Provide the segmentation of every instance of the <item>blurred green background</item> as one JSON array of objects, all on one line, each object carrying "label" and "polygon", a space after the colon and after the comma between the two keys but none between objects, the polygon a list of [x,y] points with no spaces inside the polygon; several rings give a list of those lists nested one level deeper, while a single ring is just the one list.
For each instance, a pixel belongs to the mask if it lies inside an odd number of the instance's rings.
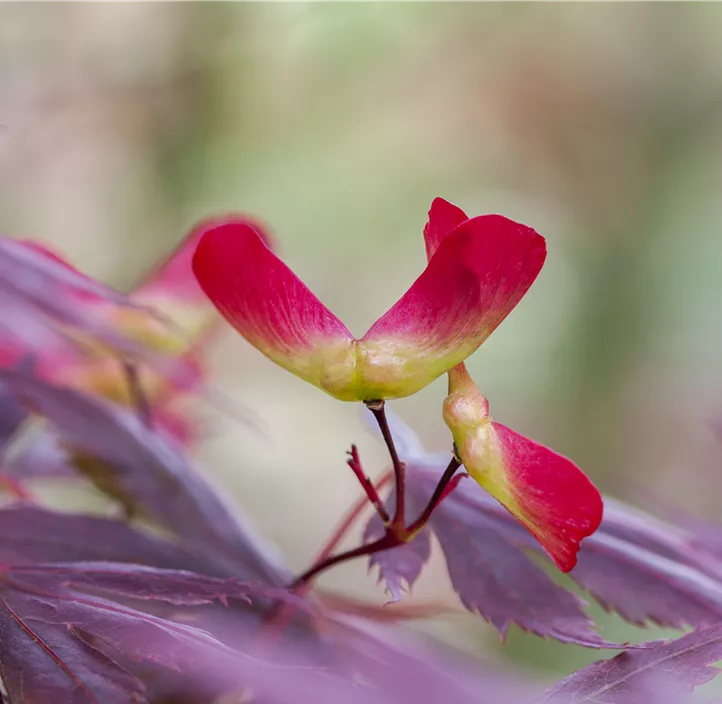
[{"label": "blurred green background", "polygon": [[[606,492],[642,503],[672,502],[699,515],[719,519],[722,343],[722,4],[338,3],[1,4],[0,15],[0,232],[39,239],[65,251],[80,268],[120,288],[127,287],[201,217],[233,211],[252,213],[273,229],[287,263],[359,335],[402,294],[425,264],[421,232],[431,200],[439,194],[473,214],[496,211],[531,225],[548,238],[549,262],[528,296],[470,362],[471,372],[490,401],[495,418],[577,460]],[[205,468],[284,550],[295,568],[307,564],[358,489],[343,462],[348,444],[358,442],[372,474],[384,469],[385,455],[366,430],[357,406],[336,403],[270,363],[230,332],[215,351],[214,386],[254,420],[248,425],[211,406],[206,415],[208,438],[200,457]],[[446,387],[441,379],[416,397],[393,404],[435,451],[450,446],[439,409]],[[505,654],[547,668],[550,677],[598,655],[541,643],[514,633]],[[459,615],[438,624],[438,631],[466,650],[499,649],[497,636],[477,620]],[[363,565],[351,565],[326,576],[324,584],[383,599]],[[413,591],[415,599],[452,598],[438,563]],[[604,632],[610,638],[646,638],[610,618]]]}]

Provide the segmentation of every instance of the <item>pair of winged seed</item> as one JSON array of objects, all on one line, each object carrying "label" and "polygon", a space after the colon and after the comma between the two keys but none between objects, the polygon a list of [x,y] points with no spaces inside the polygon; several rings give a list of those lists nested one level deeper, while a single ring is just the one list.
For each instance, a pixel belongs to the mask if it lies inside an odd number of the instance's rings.
[{"label": "pair of winged seed", "polygon": [[432,205],[424,232],[428,266],[396,304],[376,322],[362,338],[355,339],[346,327],[272,251],[268,238],[258,225],[241,220],[221,220],[204,225],[193,260],[193,271],[202,289],[230,324],[270,360],[341,401],[373,402],[412,395],[446,372],[450,387],[443,406],[443,417],[452,433],[459,457],[469,474],[531,532],[563,572],[573,569],[581,540],[596,530],[602,518],[602,500],[596,488],[574,462],[490,419],[488,403],[469,375],[463,362],[484,342],[524,296],[542,268],[546,255],[545,239],[530,228],[495,214],[468,218],[462,210],[438,197]]}]

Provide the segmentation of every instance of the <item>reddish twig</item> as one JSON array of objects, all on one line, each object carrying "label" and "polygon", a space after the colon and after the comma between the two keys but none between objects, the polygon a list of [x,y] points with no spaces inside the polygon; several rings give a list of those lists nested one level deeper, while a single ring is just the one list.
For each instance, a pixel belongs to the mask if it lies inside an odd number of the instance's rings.
[{"label": "reddish twig", "polygon": [[331,567],[342,563],[365,555],[369,555],[384,551],[400,545],[405,541],[391,530],[387,530],[383,537],[377,540],[335,555],[330,556],[310,568],[294,580],[290,588],[295,591],[307,584],[317,575]]},{"label": "reddish twig", "polygon": [[296,590],[303,588],[322,572],[336,565],[364,556],[373,554],[391,549],[409,542],[424,527],[439,504],[456,486],[463,475],[454,476],[461,464],[455,455],[447,467],[435,489],[429,501],[419,517],[408,526],[397,527],[394,522],[389,524],[384,535],[377,540],[332,556],[329,551],[321,561],[317,560],[315,564],[298,577],[289,588]]},{"label": "reddish twig", "polygon": [[[327,560],[334,550],[345,536],[350,528],[361,514],[367,505],[367,497],[361,497],[349,510],[340,522],[327,542],[317,555],[313,564],[317,565]],[[374,485],[377,492],[390,482],[393,476],[390,472],[381,477],[379,481]],[[300,589],[296,593],[303,594],[306,589]]]},{"label": "reddish twig", "polygon": [[[357,558],[374,554],[400,546],[410,541],[424,527],[439,504],[456,487],[462,476],[454,476],[461,464],[455,452],[426,506],[418,518],[407,527],[405,520],[405,466],[398,456],[385,413],[383,400],[366,404],[376,419],[392,460],[393,474],[387,474],[375,487],[363,470],[356,446],[352,445],[348,464],[363,487],[365,496],[352,507],[312,565],[294,580],[289,589],[300,595],[305,594],[314,579],[329,568]],[[366,505],[367,501],[371,503],[384,523],[386,529],[383,536],[376,540],[336,554],[332,552]],[[270,648],[276,637],[289,621],[294,609],[291,605],[277,603],[266,616],[265,621],[273,630],[265,633],[264,645]],[[378,489],[392,477],[395,479],[396,505],[393,519],[390,518],[378,494]]]},{"label": "reddish twig", "polygon": [[[367,494],[355,502],[342,519],[327,542],[315,558],[313,566],[325,565],[332,553],[369,503]],[[266,635],[264,645],[269,648],[273,641],[272,633],[279,633],[288,623],[295,609],[292,604],[277,602],[275,606],[269,611],[264,620],[274,630]],[[300,576],[294,582],[292,587],[298,596],[303,596],[311,586],[310,578],[302,582]],[[378,497],[378,491],[391,481],[393,474],[388,472],[372,487]]]},{"label": "reddish twig", "polygon": [[356,445],[352,445],[347,463],[352,470],[359,481],[366,494],[367,498],[374,507],[382,521],[385,525],[390,522],[390,518],[379,496],[377,489],[373,483],[363,470]]},{"label": "reddish twig", "polygon": [[445,498],[455,489],[458,483],[464,475],[454,475],[461,465],[461,463],[457,457],[453,456],[437,485],[429,501],[419,517],[408,526],[407,532],[412,536],[424,527],[430,518],[433,512],[441,502]]},{"label": "reddish twig", "polygon": [[395,480],[396,502],[395,510],[391,525],[392,530],[399,532],[405,528],[405,465],[399,458],[387,420],[383,401],[366,402],[367,408],[372,412],[378,424],[391,458]]}]

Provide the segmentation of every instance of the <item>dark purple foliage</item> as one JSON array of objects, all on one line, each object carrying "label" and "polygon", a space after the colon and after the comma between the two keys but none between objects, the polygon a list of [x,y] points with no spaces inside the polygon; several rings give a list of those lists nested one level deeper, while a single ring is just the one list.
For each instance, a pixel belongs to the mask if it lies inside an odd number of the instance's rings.
[{"label": "dark purple foliage", "polygon": [[[393,602],[400,601],[403,591],[411,589],[430,556],[431,546],[430,533],[428,529],[422,529],[412,541],[394,549],[373,554],[370,559],[370,567],[378,567],[379,581],[383,581],[387,592]],[[380,538],[384,533],[384,527],[379,516],[375,514],[368,523],[364,532],[364,543]],[[393,491],[386,502],[387,508],[394,505]]]},{"label": "dark purple foliage", "polygon": [[[685,553],[680,553],[677,559],[666,558],[653,550],[643,548],[608,535],[603,524],[602,530],[589,541],[572,576],[578,584],[590,592],[607,610],[616,612],[630,622],[641,625],[648,621],[664,626],[680,628],[686,625],[698,626],[716,623],[722,619],[722,564],[715,558],[689,546]],[[660,533],[660,540],[664,539],[664,533]]]},{"label": "dark purple foliage", "polygon": [[[58,512],[36,506],[11,506],[0,509],[0,564],[15,564],[51,562],[97,561],[104,560],[122,563],[134,563],[170,569],[188,569],[213,574],[214,563],[202,553],[195,553],[169,541],[139,531],[123,522],[104,518]],[[220,576],[230,576],[229,572],[223,572]]]},{"label": "dark purple foliage", "polygon": [[179,330],[156,312],[134,302],[127,296],[86,276],[39,246],[0,237],[0,359],[2,363],[15,362],[30,354],[42,359],[66,360],[83,352],[75,340],[78,334],[104,344],[122,354],[147,364],[179,385],[196,377],[196,371],[183,359],[162,354],[142,345],[119,330],[112,316],[103,313],[103,307],[132,311],[148,316],[173,334],[180,334]]},{"label": "dark purple foliage", "polygon": [[651,647],[622,653],[609,660],[597,662],[577,672],[563,680],[536,701],[557,704],[644,704],[680,704],[694,688],[707,682],[718,674],[718,669],[710,666],[722,658],[722,623],[715,626],[698,630],[680,638]]},{"label": "dark purple foliage", "polygon": [[[540,696],[517,676],[407,635],[397,623],[379,616],[376,604],[344,611],[336,600],[288,591],[292,577],[274,551],[236,510],[229,508],[177,444],[134,413],[87,393],[55,385],[24,362],[26,351],[78,352],[65,331],[78,331],[168,373],[174,360],[138,348],[93,307],[99,303],[133,309],[130,299],[89,279],[41,250],[0,239],[0,348],[0,413],[0,446],[6,477],[83,476],[124,507],[127,521],[65,513],[25,504],[0,507],[0,675],[5,691],[0,700],[15,704],[215,704],[219,699],[267,704],[520,704],[533,701],[554,704],[680,704],[691,689],[715,676],[711,664],[722,657],[722,563],[715,529],[674,528],[609,500],[601,529],[585,542],[572,578],[605,606],[635,623],[708,626],[670,643],[650,643],[579,671]],[[428,526],[404,546],[373,555],[370,561],[395,602],[416,582],[430,556],[432,538],[442,548],[452,586],[467,609],[484,617],[504,635],[512,623],[539,635],[595,648],[618,647],[596,634],[580,598],[554,580],[538,543],[498,504],[467,478],[439,505]],[[407,515],[420,514],[449,458],[428,455],[414,434],[392,416],[393,435],[408,472]],[[43,419],[38,433],[23,436],[23,452],[13,453],[18,428],[31,411]],[[363,538],[369,542],[384,532],[377,516],[369,522]],[[139,527],[137,517],[163,532],[160,536]]]},{"label": "dark purple foliage", "polygon": [[[649,621],[665,626],[680,627],[686,624],[698,626],[716,622],[722,615],[722,580],[716,570],[721,566],[713,557],[690,547],[685,550],[681,541],[677,558],[672,559],[664,554],[673,549],[671,537],[676,530],[670,526],[655,526],[653,522],[635,528],[625,521],[625,511],[610,508],[596,534],[586,540],[580,553],[577,567],[569,575],[609,610],[615,611],[631,622],[639,624]],[[496,534],[507,535],[514,557],[521,562],[524,550],[531,550],[544,557],[543,552],[522,527],[491,499],[470,483],[458,490],[448,501],[448,507],[474,521],[485,515]]]},{"label": "dark purple foliage", "polygon": [[21,372],[0,370],[0,377],[16,395],[52,424],[65,445],[76,457],[76,464],[103,489],[122,501],[130,511],[138,509],[174,532],[188,545],[214,554],[220,562],[236,569],[242,578],[262,578],[279,586],[289,580],[271,550],[263,547],[260,538],[249,536],[249,526],[240,524],[240,513],[231,511],[190,463],[180,447],[142,423],[137,416],[121,408],[73,389],[57,387]]},{"label": "dark purple foliage", "polygon": [[[17,398],[15,394],[4,384],[0,382],[0,456],[6,455],[7,445],[29,415],[27,410]],[[32,356],[28,355],[16,362],[16,368],[27,373],[32,373],[35,365]],[[3,457],[3,471],[7,474],[7,458]]]},{"label": "dark purple foliage", "polygon": [[[437,508],[427,528],[409,544],[374,555],[370,561],[371,566],[377,565],[395,601],[400,599],[404,579],[410,586],[419,575],[429,556],[431,531],[436,537],[444,554],[451,582],[463,605],[472,612],[480,614],[504,635],[512,623],[539,635],[590,647],[623,647],[604,640],[592,628],[592,622],[583,610],[584,602],[556,583],[527,556],[522,552],[483,514],[454,502],[452,494]],[[420,482],[421,472],[410,474],[408,511],[413,515],[419,514],[428,500],[436,482]],[[380,536],[380,522],[375,515],[369,522],[365,536],[366,540]],[[421,537],[421,549],[414,547]],[[414,472],[414,467],[409,464],[409,471]]]},{"label": "dark purple foliage", "polygon": [[159,600],[177,604],[199,604],[229,597],[247,598],[252,590],[231,580],[220,580],[170,571],[156,571],[151,568],[134,570],[130,565],[105,566],[76,564],[9,567],[0,574],[0,670],[11,704],[107,704],[122,704],[145,701],[142,682],[118,662],[119,658],[185,672],[200,680],[214,676],[234,680],[234,666],[243,656],[198,628],[149,614],[95,592],[126,599]]},{"label": "dark purple foliage", "polygon": [[137,345],[123,337],[99,316],[92,306],[82,304],[103,302],[131,309],[141,309],[124,295],[82,274],[53,256],[36,247],[30,247],[13,239],[0,238],[0,308],[3,312],[0,328],[0,341],[13,345],[22,340],[24,351],[47,353],[49,349],[56,351],[69,343],[55,326],[80,330],[119,349],[135,353],[141,352]]},{"label": "dark purple foliage", "polygon": [[527,631],[543,636],[590,647],[621,647],[598,636],[592,628],[592,622],[583,610],[583,601],[559,585],[524,553],[488,519],[454,503],[451,496],[437,510],[431,521],[431,526],[444,553],[451,582],[463,605],[472,612],[478,613],[491,623],[504,635],[512,623]]},{"label": "dark purple foliage", "polygon": [[[418,640],[405,637],[396,629],[383,628],[357,619],[337,618],[330,614],[323,627],[333,646],[333,662],[319,668],[319,645],[301,640],[281,647],[272,662],[265,661],[266,666],[244,673],[243,677],[258,694],[261,702],[271,704],[315,704],[319,702],[351,704],[437,704],[441,701],[447,704],[519,704],[531,698],[532,688],[510,672],[498,668],[494,671],[476,661],[468,661],[459,655],[424,646]],[[278,662],[288,663],[289,667],[279,668]]]},{"label": "dark purple foliage", "polygon": [[6,389],[4,385],[0,384],[0,452],[4,450],[7,443],[27,417],[27,411],[18,401],[14,395]]},{"label": "dark purple foliage", "polygon": [[[465,606],[493,623],[503,635],[511,623],[541,635],[597,647],[611,646],[593,633],[579,599],[553,581],[527,553],[534,552],[547,559],[539,545],[524,528],[474,482],[465,480],[439,507],[429,523],[444,552],[451,581]],[[711,552],[693,544],[693,537],[684,531],[609,501],[600,530],[583,543],[577,567],[569,575],[608,609],[639,625],[649,621],[665,626],[704,626],[722,619],[722,563]],[[435,485],[449,457],[428,456],[410,430],[395,416],[390,414],[394,436],[399,437],[409,473],[409,491],[416,504],[421,506]],[[384,569],[393,575],[397,555],[403,562],[407,559],[394,549],[384,556]]]},{"label": "dark purple foliage", "polygon": [[208,604],[218,601],[226,605],[231,597],[251,604],[252,598],[280,600],[292,603],[298,608],[305,608],[305,602],[285,590],[269,587],[261,583],[251,584],[240,582],[233,578],[221,579],[183,570],[165,569],[129,563],[95,562],[70,562],[15,565],[5,571],[0,579],[33,592],[40,585],[48,585],[51,590],[57,583],[80,590],[103,594],[115,599],[122,598],[145,601],[150,600],[176,605],[195,605]]}]

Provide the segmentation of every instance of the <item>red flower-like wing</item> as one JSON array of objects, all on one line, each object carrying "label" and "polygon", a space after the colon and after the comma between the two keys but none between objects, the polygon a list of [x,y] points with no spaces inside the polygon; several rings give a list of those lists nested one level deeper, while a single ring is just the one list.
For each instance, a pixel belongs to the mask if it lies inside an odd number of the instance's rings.
[{"label": "red flower-like wing", "polygon": [[305,380],[332,393],[336,386],[347,388],[353,375],[355,353],[352,336],[343,324],[267,246],[255,228],[243,221],[231,220],[218,224],[214,224],[203,232],[193,259],[193,270],[199,285],[225,318],[254,346],[274,362]]},{"label": "red flower-like wing", "polygon": [[[498,477],[513,498],[513,503],[505,507],[524,524],[563,572],[569,572],[575,565],[581,540],[597,531],[602,518],[603,506],[601,496],[588,477],[569,459],[499,423],[491,422],[497,440],[505,477]],[[491,494],[496,495],[492,488],[487,488]]]},{"label": "red flower-like wing", "polygon": [[459,225],[468,219],[467,215],[458,207],[441,198],[435,198],[428,214],[428,221],[424,228],[424,236],[427,258],[429,261],[445,237],[449,234]]},{"label": "red flower-like wing", "polygon": [[[375,323],[360,342],[364,364],[358,368],[368,389],[385,388],[388,398],[411,395],[473,353],[508,315],[526,293],[543,266],[546,250],[544,239],[532,229],[498,215],[485,215],[466,220],[442,241],[427,267],[402,298],[381,318]],[[397,362],[390,376],[391,361]]]}]

